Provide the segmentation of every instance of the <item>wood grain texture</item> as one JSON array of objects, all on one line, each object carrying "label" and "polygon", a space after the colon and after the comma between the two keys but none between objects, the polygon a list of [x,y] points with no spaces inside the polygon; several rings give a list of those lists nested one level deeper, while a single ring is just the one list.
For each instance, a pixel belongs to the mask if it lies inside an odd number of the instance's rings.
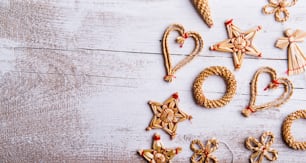
[{"label": "wood grain texture", "polygon": [[[281,137],[281,124],[286,115],[297,110],[306,108],[306,82],[305,75],[289,76],[295,87],[291,100],[283,106],[256,113],[245,119],[239,112],[249,103],[249,84],[254,73],[260,66],[269,66],[275,68],[280,76],[284,76],[287,68],[286,52],[274,47],[275,40],[282,35],[283,30],[289,28],[306,30],[306,2],[299,0],[296,6],[289,8],[290,18],[286,23],[276,23],[272,15],[262,15],[261,8],[268,2],[255,0],[237,1],[211,0],[210,5],[215,25],[210,30],[198,15],[190,1],[178,0],[102,0],[40,0],[1,0],[0,6],[0,162],[146,162],[135,152],[141,148],[151,148],[151,138],[155,132],[160,133],[165,145],[169,147],[182,146],[183,152],[174,158],[174,162],[189,162],[192,153],[189,147],[191,141],[197,138],[203,141],[215,137],[222,142],[215,154],[222,163],[230,163],[232,155],[226,144],[232,149],[235,163],[246,163],[251,152],[244,147],[244,140],[249,136],[259,137],[262,132],[269,130],[275,134],[276,140],[272,147],[279,151],[279,163],[303,163],[306,159],[305,151],[294,151],[286,146]],[[177,73],[177,79],[171,84],[162,81],[165,74],[160,41],[166,27],[173,23],[179,23],[185,26],[185,29],[199,32],[203,37],[205,46],[201,54]],[[228,106],[219,109],[207,110],[195,104],[191,91],[193,80],[204,68],[216,65],[225,66],[235,73],[238,86],[236,95]],[[209,46],[227,38],[224,21],[229,18],[234,18],[235,24],[245,30],[259,25],[263,25],[263,30],[256,36],[254,44],[264,53],[261,59],[246,56],[243,65],[239,71],[234,71],[231,54],[208,51]],[[147,101],[152,100],[161,102],[174,92],[179,92],[181,97],[180,106],[185,112],[193,116],[192,123],[186,121],[179,125],[177,138],[172,141],[166,133],[160,130],[144,131],[153,116]],[[225,89],[224,81],[217,77],[207,78],[204,86],[205,94],[211,98],[221,97]],[[170,43],[173,61],[178,63],[191,49],[194,42],[187,40],[182,50],[174,43]],[[305,120],[294,122],[292,131],[298,139],[306,141]],[[261,92],[258,101],[274,100],[282,91]],[[260,80],[259,88],[265,87],[268,80],[265,74]],[[306,50],[306,43],[301,43],[301,48]],[[174,39],[176,34],[169,36]]]}]

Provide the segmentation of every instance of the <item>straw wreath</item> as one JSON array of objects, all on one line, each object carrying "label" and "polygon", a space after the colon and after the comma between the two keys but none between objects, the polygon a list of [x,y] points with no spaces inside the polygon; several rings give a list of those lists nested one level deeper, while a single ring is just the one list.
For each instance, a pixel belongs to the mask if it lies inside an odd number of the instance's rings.
[{"label": "straw wreath", "polygon": [[[252,113],[262,110],[274,107],[278,107],[285,103],[285,102],[289,100],[293,93],[293,86],[290,80],[286,78],[278,78],[275,70],[269,67],[263,67],[259,69],[258,69],[254,75],[253,80],[252,78],[250,90],[251,91],[249,104],[242,112],[243,115],[247,117]],[[258,94],[257,92],[258,92],[257,84],[259,76],[264,73],[266,73],[270,75],[271,82],[268,85],[264,90],[273,89],[279,88],[279,84],[284,86],[284,91],[281,96],[279,96],[276,100],[262,104],[258,105],[254,104],[256,103],[256,98]]]},{"label": "straw wreath", "polygon": [[167,99],[164,103],[160,103],[151,101],[149,101],[149,104],[154,114],[154,115],[149,125],[146,129],[146,130],[157,129],[164,129],[171,137],[173,140],[175,137],[178,123],[187,120],[191,120],[192,116],[189,115],[179,109],[178,105],[179,97],[178,93],[174,93],[172,96]]},{"label": "straw wreath", "polygon": [[[172,82],[173,78],[175,78],[174,74],[175,74],[177,70],[178,70],[184,66],[197,56],[201,51],[204,45],[203,39],[202,39],[201,35],[196,32],[191,31],[187,32],[185,32],[185,30],[183,26],[179,24],[173,24],[168,27],[164,33],[162,41],[162,49],[166,71],[167,75],[163,79],[168,82]],[[186,39],[191,38],[195,41],[195,46],[191,53],[189,54],[182,60],[173,67],[172,66],[169,49],[168,43],[168,39],[171,32],[174,32],[172,31],[176,31],[180,34],[179,35],[176,40],[176,42],[180,44],[180,47],[183,47],[183,45]]]},{"label": "straw wreath", "polygon": [[290,7],[295,5],[298,0],[291,0],[291,2],[289,2],[286,0],[268,0],[269,2],[269,4],[265,5],[262,10],[264,14],[274,14],[275,20],[279,22],[284,22],[288,20],[289,18],[290,13],[289,12],[287,9],[287,7]]},{"label": "straw wreath", "polygon": [[266,132],[264,133],[263,133],[260,139],[260,141],[253,137],[248,137],[245,142],[246,148],[252,151],[254,151],[253,152],[250,157],[250,162],[253,163],[260,163],[262,162],[264,157],[269,160],[272,161],[274,161],[278,159],[278,151],[275,150],[270,147],[274,142],[274,134],[271,132]]},{"label": "straw wreath", "polygon": [[200,14],[202,18],[209,27],[212,27],[214,23],[212,18],[208,0],[192,0],[192,2],[194,6],[197,10],[199,14]]},{"label": "straw wreath", "polygon": [[153,142],[152,149],[148,149],[140,150],[137,152],[146,159],[148,162],[153,163],[170,163],[173,158],[179,153],[183,150],[181,149],[183,148],[179,147],[171,149],[169,148],[165,148],[163,144],[160,139],[160,135],[156,133],[153,138]]},{"label": "straw wreath", "polygon": [[303,42],[305,37],[306,37],[306,32],[303,31],[298,29],[294,31],[290,29],[286,29],[284,33],[285,37],[282,37],[277,40],[275,46],[281,49],[283,49],[287,48],[288,58],[288,67],[287,74],[290,75],[299,74],[305,71],[306,69],[306,56],[305,54],[297,44],[297,42]]},{"label": "straw wreath", "polygon": [[283,138],[289,147],[290,147],[296,150],[306,150],[306,141],[302,142],[297,141],[293,136],[291,132],[291,127],[294,120],[301,119],[301,118],[306,119],[306,110],[299,110],[297,111],[292,113],[288,115],[286,119],[284,121],[282,127],[282,132]]},{"label": "straw wreath", "polygon": [[[213,66],[203,70],[196,78],[193,85],[193,94],[197,104],[206,108],[216,108],[224,106],[229,103],[235,94],[236,90],[237,84],[236,80],[234,76],[226,67],[218,66]],[[203,93],[202,87],[204,80],[208,77],[213,75],[216,75],[222,77],[226,83],[227,87],[226,86],[227,89],[225,93],[222,98],[215,100],[211,100],[207,99]]]}]

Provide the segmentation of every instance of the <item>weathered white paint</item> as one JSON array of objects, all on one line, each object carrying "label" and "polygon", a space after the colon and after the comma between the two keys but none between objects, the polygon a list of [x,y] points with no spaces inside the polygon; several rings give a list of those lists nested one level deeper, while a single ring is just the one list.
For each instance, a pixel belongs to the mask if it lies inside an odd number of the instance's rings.
[{"label": "weathered white paint", "polygon": [[[284,76],[287,68],[286,52],[274,47],[275,40],[282,35],[282,31],[288,28],[298,28],[306,30],[306,2],[299,0],[296,6],[289,8],[291,14],[288,23],[276,23],[272,15],[263,15],[260,8],[268,2],[253,0],[242,1],[234,0],[229,1],[215,0],[210,2],[215,25],[210,30],[197,14],[190,1],[176,0],[135,0],[125,1],[121,0],[35,1],[8,0],[0,3],[0,69],[2,73],[0,79],[1,86],[0,111],[0,162],[53,162],[146,162],[135,153],[138,149],[151,147],[151,138],[155,132],[160,132],[165,145],[171,147],[183,146],[183,152],[175,158],[173,162],[188,162],[192,153],[189,147],[191,140],[197,138],[205,141],[213,136],[223,142],[215,154],[222,163],[231,163],[231,153],[224,143],[232,149],[235,163],[246,163],[251,152],[244,147],[244,140],[249,136],[259,137],[261,133],[268,130],[275,133],[276,139],[273,147],[279,151],[279,162],[303,163],[306,159],[305,152],[291,150],[282,141],[280,129],[283,119],[293,111],[306,108],[305,94],[306,90],[306,75],[289,76],[295,87],[294,93],[290,101],[281,107],[259,112],[246,119],[239,113],[249,102],[249,83],[255,71],[262,66],[270,66],[276,69],[280,76]],[[186,30],[198,31],[204,38],[205,46],[201,54],[177,73],[177,79],[171,84],[162,81],[165,74],[160,44],[164,29],[172,23],[179,23],[185,26]],[[227,66],[235,75],[238,83],[237,94],[226,108],[208,110],[196,105],[193,99],[191,89],[194,78],[205,68],[214,65]],[[261,59],[246,56],[241,70],[233,71],[231,54],[208,51],[209,46],[227,38],[224,21],[229,18],[234,18],[235,24],[245,30],[260,25],[264,28],[256,37],[254,43],[264,53]],[[174,92],[179,92],[181,98],[180,107],[194,117],[191,123],[186,121],[179,125],[177,138],[172,141],[162,130],[144,131],[153,116],[147,101],[152,100],[162,102]],[[205,82],[204,89],[207,96],[213,98],[220,97],[226,88],[223,81],[216,77],[211,77]],[[185,57],[192,47],[192,41],[187,41],[182,50],[170,39],[172,58],[175,63]],[[305,120],[300,120],[295,122],[292,129],[298,139],[306,141]],[[258,100],[262,102],[274,99],[280,94],[280,90],[265,92],[260,90],[260,96]],[[259,87],[264,88],[267,83],[267,75],[261,77]],[[301,47],[306,50],[306,44],[302,43]],[[171,34],[172,39],[177,35]]]}]

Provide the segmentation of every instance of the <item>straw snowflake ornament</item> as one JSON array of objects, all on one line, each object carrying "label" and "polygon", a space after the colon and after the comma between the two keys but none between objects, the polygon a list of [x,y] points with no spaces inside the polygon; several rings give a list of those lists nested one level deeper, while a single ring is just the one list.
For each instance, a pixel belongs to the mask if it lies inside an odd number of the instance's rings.
[{"label": "straw snowflake ornament", "polygon": [[235,69],[239,69],[242,65],[243,59],[246,54],[258,57],[262,57],[262,53],[259,51],[257,49],[253,44],[253,41],[258,31],[259,31],[263,28],[260,26],[258,26],[249,30],[245,31],[243,31],[233,24],[233,19],[229,19],[225,23],[227,30],[228,36],[229,38],[210,47],[211,50],[224,52],[228,52],[232,53],[233,57],[233,61],[234,63]]},{"label": "straw snowflake ornament", "polygon": [[287,7],[290,7],[295,5],[298,0],[292,0],[289,2],[286,0],[268,0],[269,2],[269,4],[265,5],[262,10],[264,14],[274,14],[275,20],[279,22],[284,22],[288,20],[289,18],[290,13],[289,12],[287,9]]},{"label": "straw snowflake ornament", "polygon": [[287,74],[290,75],[300,74],[306,70],[306,56],[304,52],[302,50],[297,44],[299,42],[303,42],[305,37],[306,37],[306,32],[303,31],[298,29],[294,31],[290,29],[287,29],[284,33],[285,37],[282,37],[277,40],[275,46],[281,49],[283,49],[287,48],[288,58],[288,67]]},{"label": "straw snowflake ornament", "polygon": [[148,149],[140,150],[137,152],[142,156],[149,162],[152,163],[170,163],[172,158],[174,157],[183,150],[181,149],[183,148],[179,147],[171,149],[169,148],[165,148],[163,144],[160,139],[160,135],[156,133],[153,138],[153,142],[152,149]]},{"label": "straw snowflake ornament", "polygon": [[146,129],[146,130],[157,129],[164,129],[171,137],[173,140],[175,137],[178,123],[187,120],[187,119],[191,121],[192,117],[179,109],[178,105],[179,97],[178,93],[175,93],[163,103],[153,102],[154,101],[149,101],[149,105],[150,105],[154,115],[149,125]]},{"label": "straw snowflake ornament", "polygon": [[208,0],[192,0],[192,2],[194,6],[197,10],[198,12],[201,16],[205,23],[210,27],[212,27],[214,23],[212,18],[210,9]]},{"label": "straw snowflake ornament", "polygon": [[191,162],[194,163],[218,163],[218,159],[214,156],[211,154],[214,152],[218,149],[219,143],[217,139],[213,138],[209,140],[208,140],[206,145],[204,145],[201,141],[197,139],[192,141],[190,147],[191,149],[194,153],[191,158]]}]

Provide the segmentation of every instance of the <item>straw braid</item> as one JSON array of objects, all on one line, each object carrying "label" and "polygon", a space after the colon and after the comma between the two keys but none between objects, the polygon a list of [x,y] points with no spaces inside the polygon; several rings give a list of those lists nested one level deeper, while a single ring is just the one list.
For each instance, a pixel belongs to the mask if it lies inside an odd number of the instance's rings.
[{"label": "straw braid", "polygon": [[282,127],[282,133],[284,141],[286,142],[288,146],[296,150],[306,150],[306,141],[302,142],[300,142],[296,141],[291,132],[291,128],[293,121],[301,118],[306,119],[306,110],[299,110],[297,111],[292,113],[288,115],[286,119],[284,121]]},{"label": "straw braid", "polygon": [[[167,74],[164,78],[165,81],[170,82],[175,78],[174,73],[181,68],[191,61],[194,57],[198,55],[202,49],[204,44],[203,40],[200,34],[191,31],[187,32],[185,32],[184,28],[182,25],[178,24],[171,24],[166,30],[163,36],[162,43],[162,49],[164,57],[165,65],[166,70]],[[195,42],[195,46],[192,52],[189,54],[175,66],[173,68],[172,66],[169,49],[168,41],[169,36],[172,31],[176,31],[178,32],[180,36],[176,38],[176,42],[180,44],[181,48],[183,46],[185,39],[189,38],[189,37],[193,38]]]},{"label": "straw braid", "polygon": [[202,18],[209,27],[212,27],[214,23],[212,19],[212,18],[211,14],[208,0],[192,0],[192,1],[194,5],[194,6],[202,17]]},{"label": "straw braid", "polygon": [[262,10],[264,14],[274,14],[275,20],[279,22],[284,22],[288,20],[290,15],[290,14],[286,7],[290,7],[294,6],[297,2],[299,0],[292,0],[291,3],[288,3],[286,0],[278,1],[278,3],[271,0],[269,0],[269,4],[265,5]]},{"label": "straw braid", "polygon": [[[277,78],[277,75],[275,70],[269,67],[263,67],[259,69],[258,69],[254,75],[254,76],[251,82],[251,92],[249,106],[246,107],[242,112],[243,115],[247,117],[252,113],[256,112],[257,111],[266,109],[274,107],[278,107],[287,102],[292,95],[293,93],[293,86],[290,80],[286,78]],[[271,76],[272,81],[264,90],[276,88],[281,84],[284,85],[284,91],[282,95],[276,99],[276,100],[259,105],[255,105],[256,99],[257,93],[258,95],[257,84],[258,78],[261,73],[267,73]]]},{"label": "straw braid", "polygon": [[[219,66],[213,66],[203,70],[196,78],[193,85],[193,94],[197,104],[206,108],[214,108],[221,107],[229,103],[231,99],[232,99],[236,92],[237,83],[235,78],[233,74],[225,67]],[[203,93],[202,86],[205,79],[212,75],[217,75],[221,77],[225,80],[227,87],[227,89],[223,97],[217,100],[210,100],[205,97]]]}]

